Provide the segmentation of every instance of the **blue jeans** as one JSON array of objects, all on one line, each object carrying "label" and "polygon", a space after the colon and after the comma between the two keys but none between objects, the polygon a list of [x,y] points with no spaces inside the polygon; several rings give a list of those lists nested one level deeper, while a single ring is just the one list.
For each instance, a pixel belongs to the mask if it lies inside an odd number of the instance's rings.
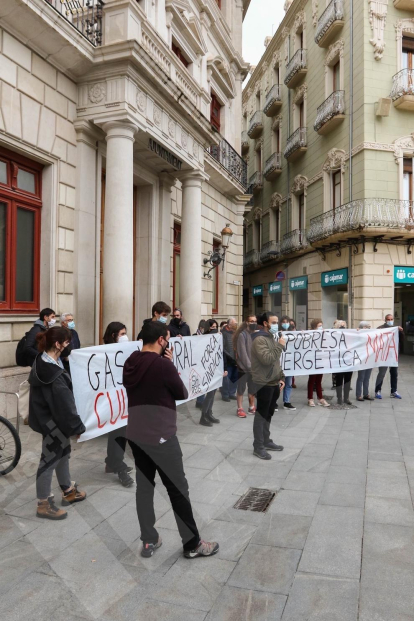
[{"label": "blue jeans", "polygon": [[369,385],[372,369],[365,369],[367,370],[362,370],[358,372],[356,387],[356,398],[364,397],[369,395]]},{"label": "blue jeans", "polygon": [[223,398],[228,398],[236,395],[237,386],[238,378],[238,371],[237,366],[232,364],[228,364],[227,367],[228,375],[223,378],[223,383],[221,393]]},{"label": "blue jeans", "polygon": [[286,403],[290,403],[290,398],[292,390],[292,384],[293,376],[289,376],[291,377],[285,377],[285,386],[283,392],[283,402]]}]

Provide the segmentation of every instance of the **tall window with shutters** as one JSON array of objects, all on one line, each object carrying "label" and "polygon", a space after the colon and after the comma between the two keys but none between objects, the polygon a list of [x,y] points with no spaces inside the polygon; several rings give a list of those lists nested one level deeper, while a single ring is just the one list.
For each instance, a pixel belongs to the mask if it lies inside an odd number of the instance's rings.
[{"label": "tall window with shutters", "polygon": [[41,174],[42,166],[5,149],[0,149],[0,312],[20,314],[39,311],[40,257],[40,234],[42,201],[41,200]]},{"label": "tall window with shutters", "polygon": [[219,101],[214,93],[211,93],[211,112],[210,121],[214,128],[218,131],[220,131],[221,121],[221,106]]}]

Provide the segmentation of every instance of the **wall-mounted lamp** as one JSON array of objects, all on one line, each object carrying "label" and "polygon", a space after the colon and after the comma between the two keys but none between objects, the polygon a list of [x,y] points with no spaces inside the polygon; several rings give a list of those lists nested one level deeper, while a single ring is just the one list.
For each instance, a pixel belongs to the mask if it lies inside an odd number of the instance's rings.
[{"label": "wall-mounted lamp", "polygon": [[206,272],[204,272],[204,277],[212,278],[210,272],[219,266],[223,261],[223,270],[224,266],[225,254],[230,242],[231,237],[233,236],[233,232],[231,229],[229,224],[226,225],[221,232],[221,242],[222,252],[219,250],[208,251],[209,257],[203,259],[204,265],[210,264],[212,267]]}]

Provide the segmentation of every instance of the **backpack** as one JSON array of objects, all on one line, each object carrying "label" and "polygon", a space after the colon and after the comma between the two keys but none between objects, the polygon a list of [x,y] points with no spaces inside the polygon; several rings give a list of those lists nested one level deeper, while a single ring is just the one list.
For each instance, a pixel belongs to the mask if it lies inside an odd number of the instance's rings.
[{"label": "backpack", "polygon": [[16,364],[19,366],[24,367],[28,366],[28,364],[26,358],[26,351],[25,353],[26,348],[27,334],[26,332],[25,334],[20,340],[17,345],[16,350],[15,356]]}]

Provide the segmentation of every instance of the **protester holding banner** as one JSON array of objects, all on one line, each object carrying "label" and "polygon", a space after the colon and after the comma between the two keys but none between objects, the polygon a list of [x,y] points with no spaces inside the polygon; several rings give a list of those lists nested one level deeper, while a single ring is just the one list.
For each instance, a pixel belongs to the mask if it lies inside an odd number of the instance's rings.
[{"label": "protester holding banner", "polygon": [[[314,390],[316,389],[317,396],[318,400],[318,404],[324,407],[330,407],[330,404],[323,398],[322,385],[323,374],[313,374],[309,376],[307,388],[308,396],[308,407],[315,407],[315,403],[313,397]],[[311,330],[322,330],[323,328],[322,319],[315,319],[311,321]]]},{"label": "protester holding banner", "polygon": [[[296,411],[296,408],[292,405],[290,401],[293,384],[294,376],[285,376],[285,386],[283,392],[283,399],[284,409],[292,411]],[[288,332],[296,331],[296,328],[292,328],[291,319],[286,315],[281,318],[281,323],[280,328],[282,332]]]},{"label": "protester holding banner", "polygon": [[[365,400],[372,401],[375,399],[369,395],[369,385],[372,369],[358,370],[358,374],[356,386],[356,397],[357,401],[363,401]],[[361,321],[359,325],[359,330],[367,329],[371,329],[371,323],[367,321]]]},{"label": "protester holding banner", "polygon": [[[105,459],[105,473],[110,474],[117,474],[120,482],[124,487],[129,488],[134,484],[134,480],[130,475],[133,469],[124,462],[124,457],[126,446],[125,427],[116,429],[107,433],[107,455]],[[104,344],[117,343],[129,340],[127,334],[126,326],[120,322],[115,322],[110,323],[107,327],[103,338]]]},{"label": "protester holding banner", "polygon": [[[208,392],[205,397],[202,403],[202,411],[199,423],[200,425],[212,427],[214,423],[220,423],[220,420],[214,417],[212,410],[215,396],[217,389],[213,389]],[[217,320],[211,319],[207,322],[209,326],[205,329],[204,334],[218,334],[218,325]],[[223,356],[224,372],[223,376],[226,377],[227,375],[227,368],[226,355]]]},{"label": "protester holding banner", "polygon": [[183,467],[182,452],[176,435],[177,423],[176,400],[187,399],[188,393],[173,362],[173,349],[169,347],[169,333],[167,327],[159,322],[148,322],[142,329],[143,351],[136,351],[125,361],[123,373],[123,383],[126,389],[128,400],[128,412],[127,437],[134,456],[137,475],[136,506],[143,544],[141,552],[142,557],[151,557],[163,542],[155,527],[154,499],[155,477],[157,471],[169,495],[177,525],[182,541],[185,557],[210,556],[219,550],[219,544],[215,542],[203,542],[200,538],[193,514],[189,496],[189,489]]},{"label": "protester holding banner", "polygon": [[[353,373],[351,372],[346,372],[342,373],[335,373],[335,383],[336,387],[337,401],[338,405],[346,404],[347,405],[352,405],[352,404],[349,398],[349,394],[351,389],[351,381]],[[334,329],[346,329],[347,325],[345,321],[337,319],[334,323],[333,326]]]},{"label": "protester holding banner", "polygon": [[[398,380],[398,367],[390,367],[390,372],[391,392],[390,394],[391,398],[402,399],[401,395],[397,392]],[[375,386],[375,398],[382,399],[381,393],[383,381],[387,371],[388,367],[380,367],[377,376]],[[394,326],[394,318],[392,314],[388,314],[385,316],[385,320],[384,324],[380,325],[377,329],[388,329]],[[401,338],[403,335],[403,328],[399,325],[399,337]]]},{"label": "protester holding banner", "polygon": [[[152,317],[144,320],[143,326],[148,323],[157,321],[164,324],[168,324],[168,317],[171,312],[171,307],[163,301],[157,301],[152,307]],[[137,341],[142,339],[142,328],[137,337]]]},{"label": "protester holding banner", "polygon": [[257,328],[257,319],[255,315],[249,315],[237,330],[233,339],[233,344],[236,354],[236,358],[238,370],[237,403],[237,416],[240,418],[246,418],[247,414],[243,408],[243,396],[247,385],[248,389],[249,413],[253,414],[256,412],[255,401],[255,388],[251,374],[251,358],[252,340],[251,336]]},{"label": "protester holding banner", "polygon": [[258,317],[258,324],[259,330],[252,333],[251,368],[253,381],[256,387],[257,407],[253,425],[254,443],[253,441],[254,455],[261,459],[270,460],[272,456],[266,451],[270,450],[279,451],[283,450],[283,446],[275,444],[270,437],[270,425],[280,391],[285,385],[283,372],[280,365],[280,358],[286,342],[283,338],[276,339],[278,331],[278,317],[270,311],[264,313]]},{"label": "protester holding banner", "polygon": [[55,471],[62,494],[62,505],[66,506],[86,499],[86,493],[78,490],[76,483],[71,480],[69,469],[69,459],[71,450],[70,437],[82,434],[85,428],[77,412],[70,377],[65,371],[60,357],[63,350],[70,344],[71,336],[70,329],[63,327],[51,327],[50,329],[38,333],[36,338],[38,354],[33,364],[29,379],[30,387],[29,416],[29,424],[32,430],[43,435],[42,452],[36,478],[36,489],[38,502],[37,511],[38,517],[54,520],[61,520],[67,518],[67,512],[57,508],[52,491],[52,478]]}]

